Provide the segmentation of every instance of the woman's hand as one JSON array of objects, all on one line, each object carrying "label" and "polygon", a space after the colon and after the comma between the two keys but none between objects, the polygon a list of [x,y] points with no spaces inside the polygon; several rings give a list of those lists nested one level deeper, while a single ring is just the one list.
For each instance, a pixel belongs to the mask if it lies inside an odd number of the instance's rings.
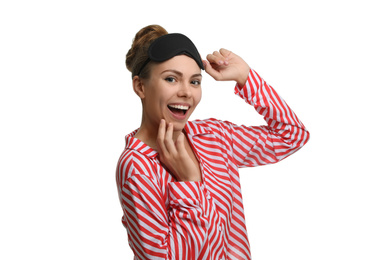
[{"label": "woman's hand", "polygon": [[249,74],[250,68],[246,62],[242,58],[230,51],[222,48],[219,52],[217,51],[213,52],[213,54],[209,54],[203,62],[205,66],[205,71],[217,81],[222,81],[233,80],[237,82],[240,86],[244,86]]},{"label": "woman's hand", "polygon": [[178,181],[201,181],[201,175],[199,167],[195,162],[189,155],[186,148],[185,142],[186,142],[184,134],[180,133],[175,143],[173,140],[173,127],[172,123],[169,123],[167,128],[165,120],[161,120],[157,136],[157,150],[159,154],[159,158],[163,165],[175,176]]}]

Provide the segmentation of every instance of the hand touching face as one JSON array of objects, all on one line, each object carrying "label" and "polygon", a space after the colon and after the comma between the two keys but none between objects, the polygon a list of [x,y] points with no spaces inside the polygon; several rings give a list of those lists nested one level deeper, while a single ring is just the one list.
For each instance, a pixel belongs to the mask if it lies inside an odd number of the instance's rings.
[{"label": "hand touching face", "polygon": [[200,181],[202,179],[198,161],[196,160],[194,155],[183,132],[178,133],[178,135],[175,141],[173,136],[174,134],[173,127],[173,123],[166,124],[165,120],[161,120],[159,127],[157,138],[157,149],[159,154],[159,158],[163,165],[168,169],[171,174],[173,174],[178,181]]}]

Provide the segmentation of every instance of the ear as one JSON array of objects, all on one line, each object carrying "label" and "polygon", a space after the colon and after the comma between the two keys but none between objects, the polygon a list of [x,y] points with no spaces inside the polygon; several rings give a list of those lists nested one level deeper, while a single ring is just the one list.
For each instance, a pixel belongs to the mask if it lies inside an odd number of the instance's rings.
[{"label": "ear", "polygon": [[144,85],[142,81],[139,77],[140,76],[134,76],[133,81],[133,89],[136,94],[142,99],[145,97],[144,89]]}]

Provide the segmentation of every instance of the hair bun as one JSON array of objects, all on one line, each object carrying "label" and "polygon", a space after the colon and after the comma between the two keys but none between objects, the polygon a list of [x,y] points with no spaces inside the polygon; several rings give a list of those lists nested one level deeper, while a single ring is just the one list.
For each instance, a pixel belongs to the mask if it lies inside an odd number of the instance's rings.
[{"label": "hair bun", "polygon": [[126,66],[129,71],[133,73],[136,71],[138,71],[148,58],[148,49],[150,45],[153,41],[161,36],[168,34],[168,33],[162,26],[158,25],[150,25],[143,28],[137,32],[134,39],[131,47],[126,56]]}]

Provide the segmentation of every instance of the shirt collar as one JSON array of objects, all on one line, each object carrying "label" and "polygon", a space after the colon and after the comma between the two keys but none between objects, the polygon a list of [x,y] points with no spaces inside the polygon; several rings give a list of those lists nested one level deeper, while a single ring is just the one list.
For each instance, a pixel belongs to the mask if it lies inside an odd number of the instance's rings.
[{"label": "shirt collar", "polygon": [[188,121],[185,127],[185,130],[188,135],[194,136],[199,135],[208,134],[212,133],[212,131],[208,125],[203,121],[199,120],[195,120],[197,121]]},{"label": "shirt collar", "polygon": [[[133,136],[137,133],[138,129],[137,129],[125,137],[126,143],[125,149],[134,150],[139,152],[151,158],[153,158],[157,157],[158,153],[158,152],[140,140]],[[199,135],[208,134],[212,133],[212,131],[205,122],[198,120],[194,121],[188,121],[185,126],[185,130],[187,134],[188,135],[193,137]]]},{"label": "shirt collar", "polygon": [[139,152],[151,158],[155,158],[157,155],[158,154],[156,150],[153,149],[146,144],[133,136],[137,133],[138,129],[129,134],[125,137],[126,143],[125,149],[134,150]]}]

